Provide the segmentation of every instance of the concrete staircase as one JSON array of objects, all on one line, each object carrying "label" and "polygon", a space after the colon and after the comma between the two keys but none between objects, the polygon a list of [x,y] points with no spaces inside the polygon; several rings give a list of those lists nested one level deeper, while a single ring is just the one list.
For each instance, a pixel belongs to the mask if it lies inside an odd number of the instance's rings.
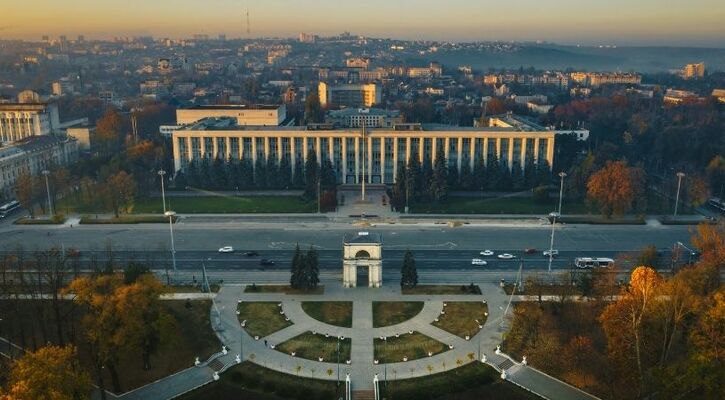
[{"label": "concrete staircase", "polygon": [[374,390],[354,390],[352,393],[352,400],[375,400],[375,394]]}]

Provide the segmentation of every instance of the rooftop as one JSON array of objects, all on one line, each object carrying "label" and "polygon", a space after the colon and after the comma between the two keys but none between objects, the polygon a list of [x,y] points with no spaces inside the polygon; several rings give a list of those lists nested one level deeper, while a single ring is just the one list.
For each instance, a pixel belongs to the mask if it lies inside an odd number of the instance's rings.
[{"label": "rooftop", "polygon": [[284,106],[282,105],[271,105],[259,104],[253,105],[231,104],[223,104],[221,105],[197,105],[185,108],[183,109],[196,110],[212,110],[216,109],[235,110],[276,110]]},{"label": "rooftop", "polygon": [[382,244],[382,235],[378,233],[370,232],[366,232],[362,231],[362,232],[351,233],[347,233],[344,235],[343,242],[345,244]]}]

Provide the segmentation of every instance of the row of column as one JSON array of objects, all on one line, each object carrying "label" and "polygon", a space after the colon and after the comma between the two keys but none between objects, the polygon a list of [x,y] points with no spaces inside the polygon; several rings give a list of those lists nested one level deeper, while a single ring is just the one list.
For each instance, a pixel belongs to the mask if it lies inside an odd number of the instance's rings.
[{"label": "row of column", "polygon": [[[379,141],[381,183],[385,183],[386,157],[386,139],[392,139],[392,176],[396,177],[400,152],[398,138],[371,137],[366,138],[365,160],[362,159],[361,137],[354,137],[355,156],[354,165],[355,182],[347,182],[348,168],[347,137],[335,138],[329,137],[327,141],[327,155],[334,166],[335,161],[334,140],[339,138],[341,145],[341,170],[343,183],[360,183],[360,177],[364,161],[368,183],[372,183],[373,167],[373,138]],[[508,140],[507,157],[509,168],[513,168],[514,150],[514,139],[521,139],[519,167],[524,168],[527,157],[527,141],[533,139],[533,158],[537,161],[540,157],[540,138],[470,138],[468,163],[473,169],[476,158],[476,149],[480,149],[484,162],[488,162],[488,149],[491,141],[495,141],[495,152],[498,159],[502,160],[502,142]],[[174,154],[177,170],[181,168],[180,157],[191,160],[193,151],[190,137],[176,137],[173,143]],[[445,159],[450,160],[451,141],[456,140],[456,167],[460,172],[463,161],[463,137],[444,137],[444,147]],[[302,136],[302,163],[307,158],[310,147],[310,140],[314,141],[315,154],[319,163],[322,159],[321,137],[312,137]],[[297,161],[296,137],[288,137],[290,161],[293,168]],[[547,136],[547,141],[545,158],[552,166],[554,149],[554,140]],[[252,164],[256,163],[258,153],[256,137],[250,137]],[[405,162],[409,162],[413,153],[411,137],[406,137]],[[416,154],[422,164],[425,155],[423,138],[419,138]],[[438,152],[438,140],[431,137],[431,162],[435,162]],[[275,137],[277,161],[283,157],[282,137]],[[263,137],[263,153],[266,160],[270,155],[270,137]],[[224,137],[225,159],[231,158],[231,137]],[[219,155],[218,138],[213,136],[211,154],[213,159]],[[238,141],[237,158],[241,158],[244,153],[244,138],[240,137]],[[201,155],[209,153],[203,137],[199,137]],[[179,140],[185,140],[186,154],[180,155]],[[480,139],[482,146],[475,146],[476,139]]]}]

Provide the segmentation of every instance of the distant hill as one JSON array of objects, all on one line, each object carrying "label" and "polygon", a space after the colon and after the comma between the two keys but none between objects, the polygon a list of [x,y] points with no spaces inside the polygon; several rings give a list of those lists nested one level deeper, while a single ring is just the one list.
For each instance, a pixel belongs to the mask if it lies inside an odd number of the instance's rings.
[{"label": "distant hill", "polygon": [[439,61],[446,65],[471,65],[474,69],[485,70],[492,68],[515,68],[532,66],[538,69],[563,69],[570,68],[590,70],[657,72],[680,68],[685,64],[704,61],[709,71],[725,70],[725,49],[713,48],[665,47],[622,47],[610,48],[523,44],[515,50],[507,52],[463,50],[444,50],[432,55],[411,58],[410,61],[418,63],[433,60]]}]

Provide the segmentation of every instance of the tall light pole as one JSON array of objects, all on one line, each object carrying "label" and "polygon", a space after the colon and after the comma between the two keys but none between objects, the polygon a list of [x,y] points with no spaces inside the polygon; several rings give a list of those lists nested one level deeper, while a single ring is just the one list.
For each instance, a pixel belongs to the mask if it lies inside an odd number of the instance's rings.
[{"label": "tall light pole", "polygon": [[563,192],[563,188],[564,178],[568,175],[563,171],[558,174],[560,178],[560,191],[559,196],[558,211],[557,211],[559,215],[561,215],[562,205]]},{"label": "tall light pole", "polygon": [[548,273],[551,274],[551,270],[553,259],[553,255],[554,235],[555,231],[556,219],[560,215],[556,212],[553,212],[549,214],[549,215],[551,219],[551,224],[552,226],[550,240],[549,252]]},{"label": "tall light pole", "polygon": [[54,214],[52,204],[51,198],[49,190],[49,181],[48,176],[51,172],[47,170],[43,170],[42,173],[44,175],[45,179],[46,188],[48,200],[48,204],[50,215],[51,219],[52,218]]},{"label": "tall light pole", "polygon": [[318,173],[317,182],[317,212],[318,214],[321,213],[321,177]]},{"label": "tall light pole", "polygon": [[165,215],[166,211],[165,193],[164,182],[164,177],[166,173],[166,171],[162,169],[158,171],[158,175],[160,176],[161,186],[162,201],[163,205],[163,211]]},{"label": "tall light pole", "polygon": [[175,278],[176,276],[177,269],[176,267],[175,250],[173,230],[173,219],[176,215],[176,212],[172,211],[167,211],[163,214],[169,218],[169,223],[170,235],[171,245],[172,265]]},{"label": "tall light pole", "polygon": [[676,218],[677,216],[679,199],[681,186],[682,178],[686,175],[682,172],[678,172],[676,175],[678,178],[678,186],[677,190],[675,207],[673,217]]}]

